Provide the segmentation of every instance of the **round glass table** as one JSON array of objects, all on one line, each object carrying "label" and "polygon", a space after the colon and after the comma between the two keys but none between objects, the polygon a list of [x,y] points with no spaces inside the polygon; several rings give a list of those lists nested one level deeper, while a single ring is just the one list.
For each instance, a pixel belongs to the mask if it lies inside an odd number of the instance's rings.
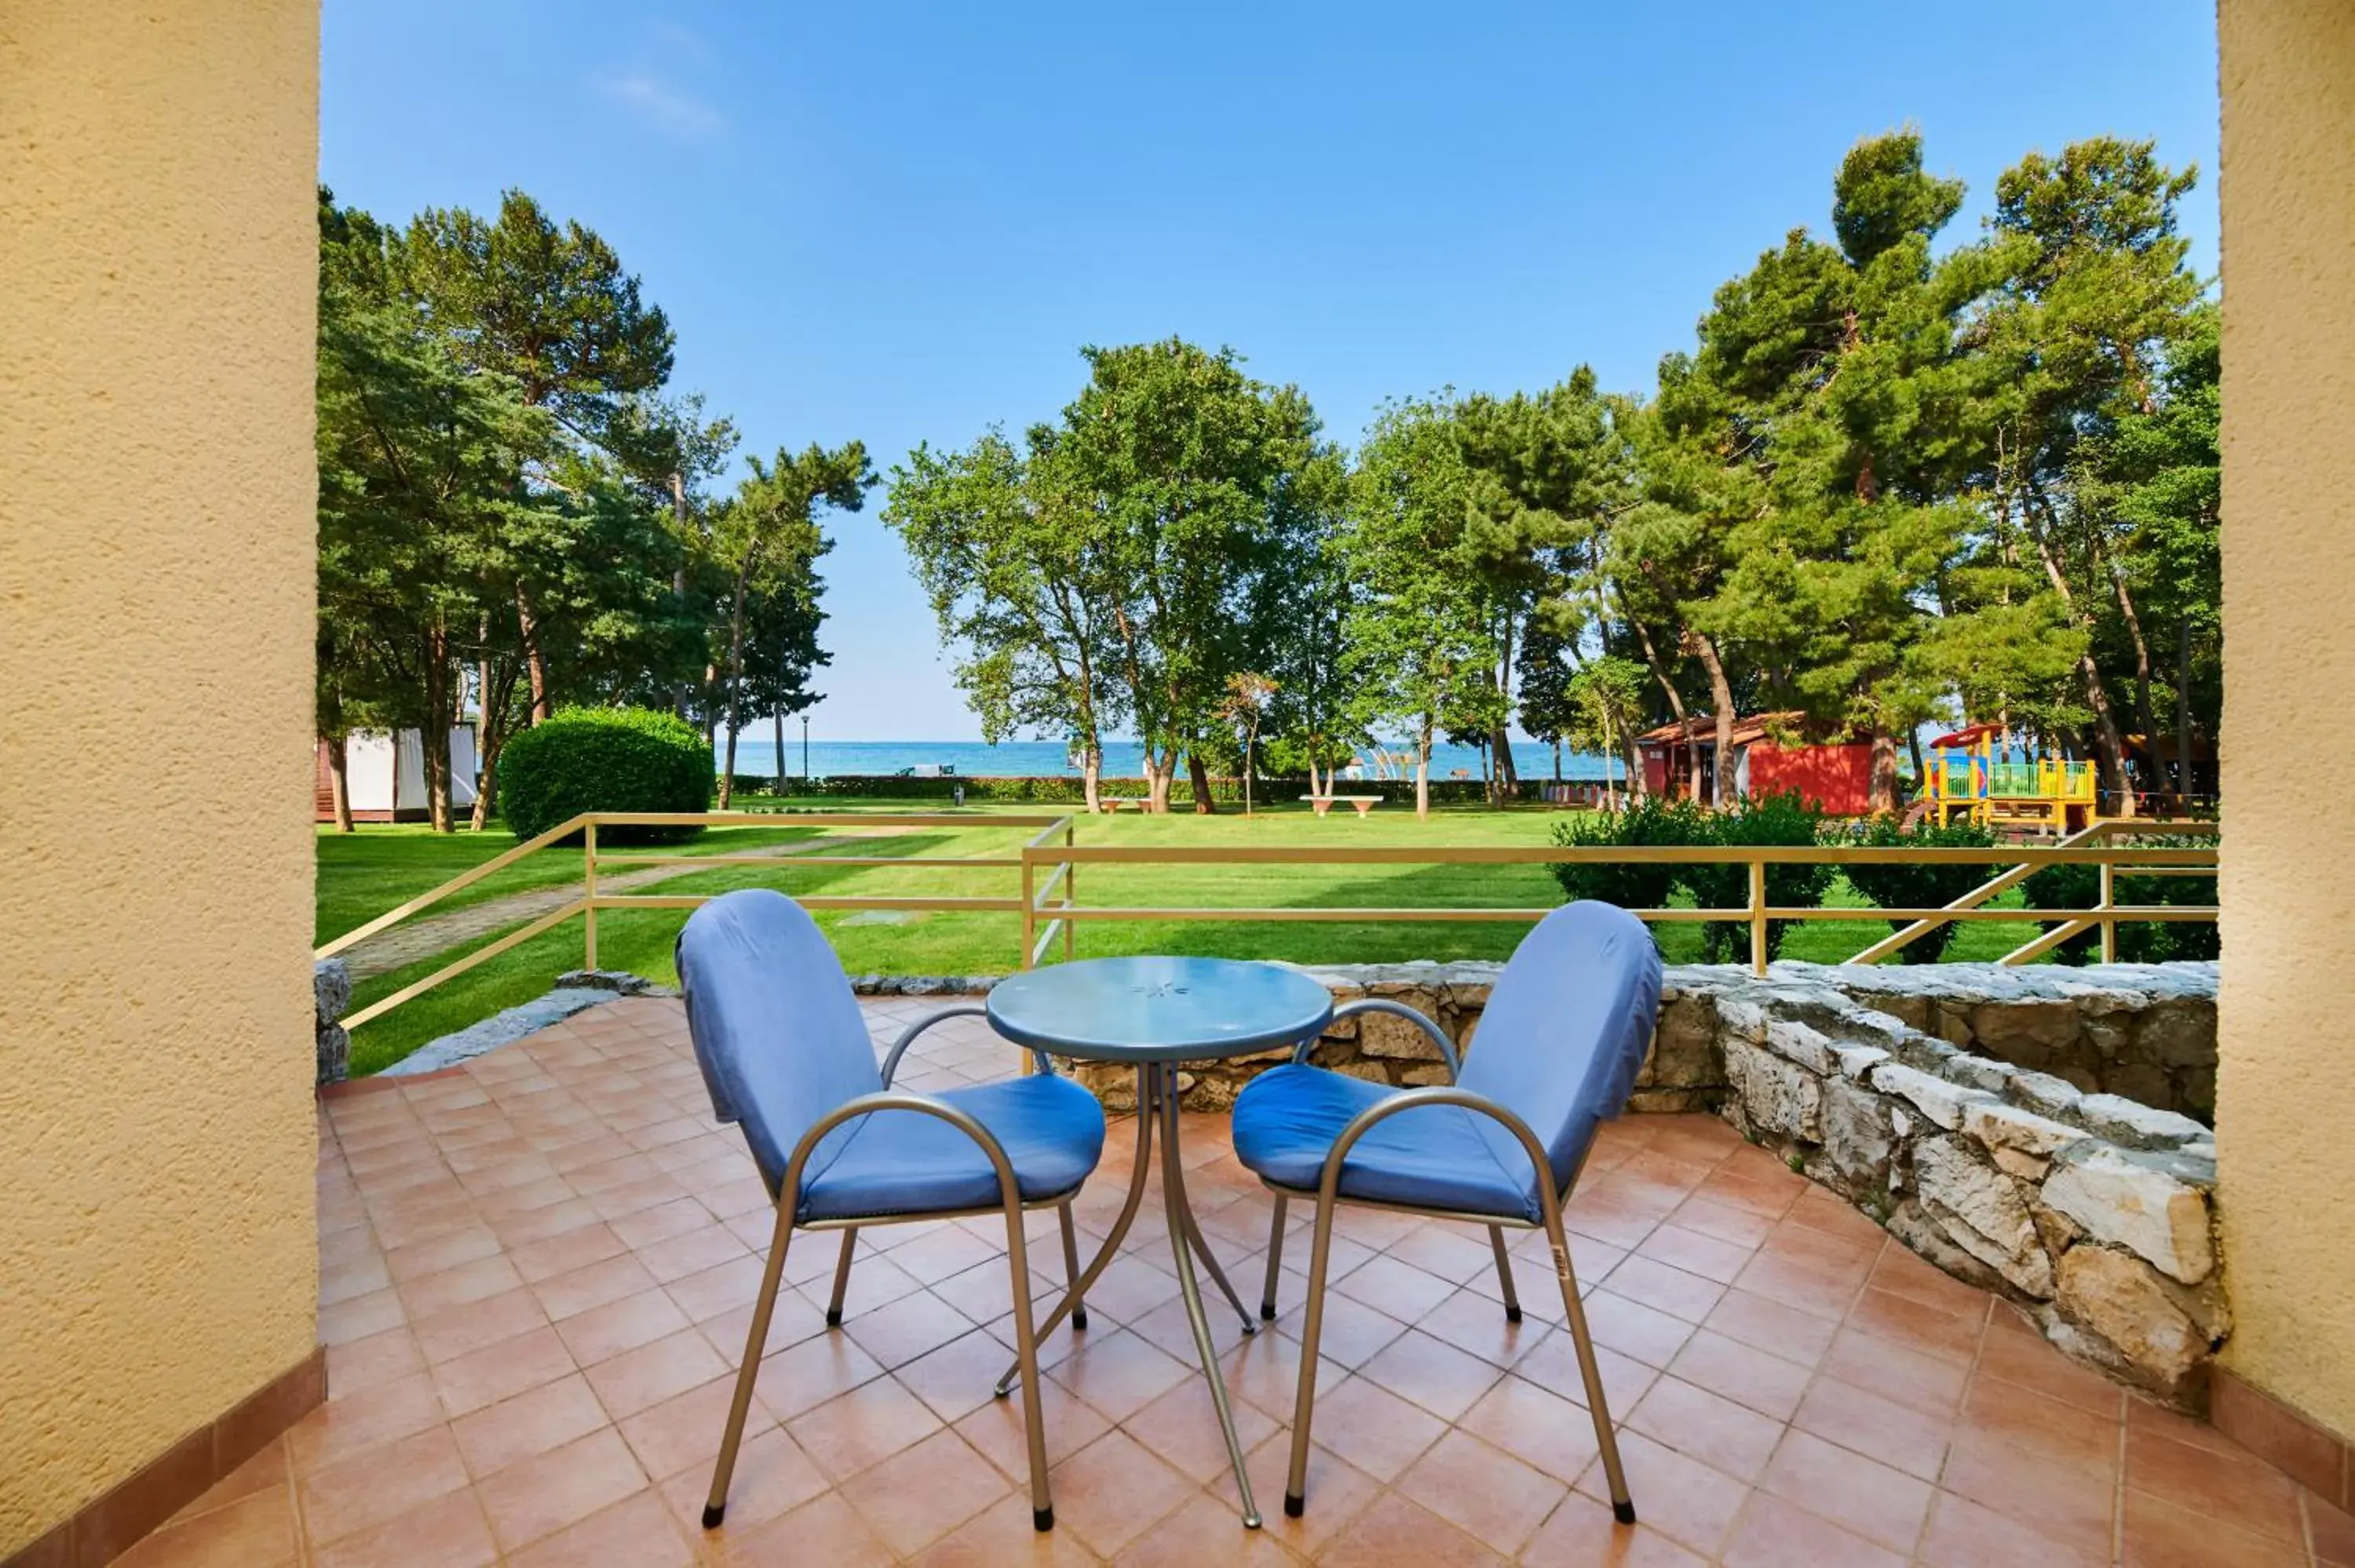
[{"label": "round glass table", "polygon": [[[1194,1263],[1198,1256],[1251,1336],[1258,1327],[1211,1253],[1188,1202],[1179,1152],[1178,1073],[1183,1065],[1295,1046],[1323,1033],[1334,1008],[1326,987],[1302,973],[1274,965],[1222,959],[1149,957],[1082,960],[1020,973],[997,984],[986,998],[987,1017],[997,1033],[1017,1044],[1077,1060],[1133,1065],[1136,1072],[1137,1131],[1131,1184],[1118,1219],[1098,1252],[1037,1332],[1041,1340],[1069,1316],[1083,1330],[1085,1291],[1119,1250],[1146,1192],[1156,1120],[1163,1139],[1161,1171],[1169,1236],[1183,1302],[1236,1478],[1245,1526],[1261,1525],[1210,1334]],[[1010,1368],[996,1392],[1009,1394],[1017,1375]]]}]

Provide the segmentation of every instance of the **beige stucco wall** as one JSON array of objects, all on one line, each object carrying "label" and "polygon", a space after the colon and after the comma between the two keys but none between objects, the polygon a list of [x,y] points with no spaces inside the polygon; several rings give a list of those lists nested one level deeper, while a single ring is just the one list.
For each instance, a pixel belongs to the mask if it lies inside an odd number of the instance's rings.
[{"label": "beige stucco wall", "polygon": [[0,1559],[311,1353],[315,1331],[310,817],[317,0],[9,0],[0,11]]},{"label": "beige stucco wall", "polygon": [[2355,821],[2342,792],[2348,692],[2355,689],[2355,8],[2342,0],[2222,0],[2226,693],[2222,743],[2227,825],[2221,890],[2223,945],[2218,1126],[2224,1234],[2236,1327],[2226,1357],[2239,1373],[2342,1434],[2355,1435]]}]

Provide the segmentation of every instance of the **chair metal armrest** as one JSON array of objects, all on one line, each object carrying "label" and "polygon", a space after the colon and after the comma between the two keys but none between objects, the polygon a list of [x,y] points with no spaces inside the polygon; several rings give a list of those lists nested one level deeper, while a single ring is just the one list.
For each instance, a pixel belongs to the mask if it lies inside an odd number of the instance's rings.
[{"label": "chair metal armrest", "polygon": [[[1452,1082],[1460,1076],[1460,1060],[1455,1044],[1432,1019],[1425,1014],[1401,1002],[1387,999],[1360,999],[1336,1009],[1332,1016],[1335,1022],[1367,1012],[1380,1012],[1402,1018],[1417,1025],[1431,1038],[1441,1053]],[[1304,1062],[1317,1041],[1312,1037],[1295,1048],[1292,1060],[1295,1065]]]},{"label": "chair metal armrest", "polygon": [[1357,1141],[1381,1121],[1408,1110],[1434,1106],[1454,1106],[1489,1117],[1513,1133],[1529,1157],[1542,1193],[1550,1190],[1558,1203],[1561,1190],[1553,1185],[1551,1165],[1543,1146],[1522,1118],[1506,1107],[1487,1098],[1455,1086],[1407,1089],[1378,1102],[1354,1117],[1336,1138],[1324,1161],[1320,1182],[1320,1202],[1330,1203],[1337,1195],[1337,1185],[1345,1157]]},{"label": "chair metal armrest", "polygon": [[[964,1016],[987,1016],[986,1004],[968,1002],[945,1007],[909,1025],[898,1037],[888,1052],[881,1068],[881,1081],[886,1087],[891,1084],[902,1055],[916,1037],[934,1025],[948,1019]],[[1033,1049],[1031,1054],[1038,1072],[1052,1074],[1051,1061],[1043,1051]]]},{"label": "chair metal armrest", "polygon": [[903,1110],[932,1116],[954,1126],[975,1141],[989,1160],[999,1181],[1002,1202],[1011,1209],[1020,1208],[1019,1184],[1003,1147],[982,1123],[969,1114],[937,1097],[910,1091],[887,1089],[853,1097],[819,1118],[805,1134],[794,1148],[780,1189],[779,1204],[797,1213],[801,1174],[808,1156],[829,1132],[851,1118],[880,1111]]}]

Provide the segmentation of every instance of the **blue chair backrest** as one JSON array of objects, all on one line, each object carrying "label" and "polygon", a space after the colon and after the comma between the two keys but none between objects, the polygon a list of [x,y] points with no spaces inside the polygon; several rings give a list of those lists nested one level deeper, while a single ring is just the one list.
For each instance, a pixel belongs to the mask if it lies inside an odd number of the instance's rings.
[{"label": "blue chair backrest", "polygon": [[[1520,1116],[1546,1148],[1558,1193],[1573,1177],[1602,1120],[1623,1110],[1649,1047],[1660,998],[1663,968],[1657,947],[1642,921],[1612,905],[1582,900],[1548,914],[1520,943],[1494,984],[1465,1058],[1460,1084]],[[1504,1128],[1484,1118],[1476,1121],[1506,1170],[1519,1170],[1528,1154]]]},{"label": "blue chair backrest", "polygon": [[[833,948],[807,913],[789,897],[772,890],[748,889],[727,893],[697,908],[679,935],[677,955],[694,1048],[719,1120],[740,1122],[761,1173],[774,1195],[797,1142],[820,1118],[852,1098],[882,1087],[874,1049],[855,997]],[[804,1182],[815,1177],[862,1118],[830,1132],[805,1166]]]}]

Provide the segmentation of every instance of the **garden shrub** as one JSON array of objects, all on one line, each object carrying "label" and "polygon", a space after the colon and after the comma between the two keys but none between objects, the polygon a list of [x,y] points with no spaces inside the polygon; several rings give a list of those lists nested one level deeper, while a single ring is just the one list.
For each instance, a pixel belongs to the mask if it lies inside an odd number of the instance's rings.
[{"label": "garden shrub", "polygon": [[[1942,907],[1973,890],[1995,874],[1996,865],[1988,864],[1850,864],[1845,868],[1849,883],[1865,897],[1881,907]],[[1849,835],[1849,841],[1861,847],[1971,849],[1992,847],[1996,839],[1991,830],[1965,821],[1943,827],[1925,821],[1908,828],[1892,816],[1873,817]],[[1936,962],[1963,927],[1958,921],[1935,927],[1898,951],[1899,959],[1907,964]],[[1891,918],[1891,930],[1902,929],[1911,921]]]},{"label": "garden shrub", "polygon": [[[1633,802],[1624,810],[1583,813],[1552,825],[1551,841],[1561,847],[1677,846],[1707,842],[1710,825],[1704,814],[1691,803],[1648,797]],[[1555,863],[1549,868],[1569,900],[1593,899],[1631,909],[1664,906],[1689,867],[1668,864]]]},{"label": "garden shrub", "polygon": [[[1819,842],[1826,816],[1821,805],[1788,790],[1752,797],[1731,809],[1702,817],[1703,836],[1694,842],[1733,847],[1808,845]],[[1818,907],[1836,876],[1836,868],[1827,863],[1770,864],[1766,869],[1766,896],[1770,906]],[[1739,863],[1682,866],[1680,882],[1701,907],[1737,907],[1749,903],[1748,867]],[[1730,922],[1708,922],[1703,928],[1707,961],[1726,961],[1747,957],[1749,938],[1747,926]],[[1767,925],[1768,959],[1778,956],[1790,920],[1774,920]]]},{"label": "garden shrub", "polygon": [[[700,812],[709,810],[714,780],[709,744],[697,728],[670,713],[649,709],[568,708],[508,739],[497,761],[499,799],[506,822],[518,838],[530,838],[583,811]],[[694,826],[600,828],[600,842],[670,843],[692,837],[700,830]]]},{"label": "garden shrub", "polygon": [[[2184,923],[2122,922],[2117,930],[2117,956],[2120,961],[2143,963],[2217,959],[2221,950],[2218,928],[2212,922]],[[2094,864],[2055,864],[2040,868],[2025,881],[2025,895],[2030,906],[2043,908],[2092,908],[2099,900],[2099,869]],[[2140,877],[2123,875],[2115,879],[2115,895],[2118,904],[2214,906],[2217,898],[2214,877]],[[2076,965],[2098,961],[2099,931],[2095,928],[2069,938],[2050,955],[2060,963]],[[2142,847],[2207,848],[2213,840],[2179,835],[2156,835],[2137,840]]]}]

